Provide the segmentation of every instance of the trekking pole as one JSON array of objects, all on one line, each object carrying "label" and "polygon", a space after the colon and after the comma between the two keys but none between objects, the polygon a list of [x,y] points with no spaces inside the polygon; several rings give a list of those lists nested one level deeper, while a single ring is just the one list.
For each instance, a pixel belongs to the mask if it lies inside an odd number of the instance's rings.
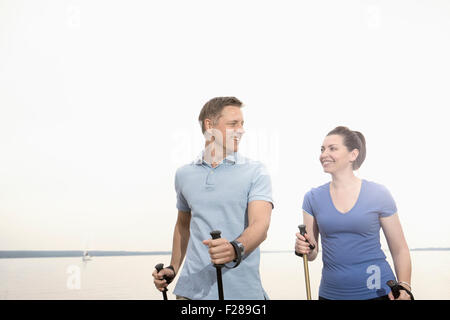
[{"label": "trekking pole", "polygon": [[[158,273],[164,268],[164,265],[162,263],[155,265],[155,269],[156,269]],[[162,292],[164,300],[168,300],[167,295],[168,288],[164,288],[163,292]],[[167,281],[167,278],[164,274],[163,279]]]},{"label": "trekking pole", "polygon": [[[302,257],[303,257],[304,270],[305,276],[306,292],[307,296],[307,300],[311,300],[311,295],[310,282],[308,264],[308,260],[307,256],[300,253],[295,252],[296,255]],[[298,227],[301,235],[304,236],[306,233],[306,226],[304,225],[299,225]],[[310,244],[310,249],[314,249],[315,248],[314,246]]]},{"label": "trekking pole", "polygon": [[[218,292],[219,300],[224,300],[223,288],[222,277],[221,268],[225,265],[221,264],[214,264],[214,265],[216,268],[217,280],[218,288]],[[221,231],[216,230],[211,232],[210,231],[210,235],[212,236],[212,239],[217,239],[221,238]]]}]

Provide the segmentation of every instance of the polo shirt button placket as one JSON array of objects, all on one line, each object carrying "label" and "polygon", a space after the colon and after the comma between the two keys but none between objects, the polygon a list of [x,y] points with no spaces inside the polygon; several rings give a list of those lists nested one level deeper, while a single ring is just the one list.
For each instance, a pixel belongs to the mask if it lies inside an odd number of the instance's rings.
[{"label": "polo shirt button placket", "polygon": [[206,179],[206,185],[207,189],[214,189],[214,183],[215,185],[214,178],[214,170],[212,169],[210,169]]}]

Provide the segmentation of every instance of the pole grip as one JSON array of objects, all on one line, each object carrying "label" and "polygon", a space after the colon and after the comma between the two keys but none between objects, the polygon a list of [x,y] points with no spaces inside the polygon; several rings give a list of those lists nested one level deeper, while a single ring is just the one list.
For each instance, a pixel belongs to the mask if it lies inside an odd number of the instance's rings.
[{"label": "pole grip", "polygon": [[400,290],[399,290],[397,281],[393,280],[390,280],[385,283],[391,288],[391,290],[393,295],[396,300],[400,295]]},{"label": "pole grip", "polygon": [[301,235],[304,236],[306,233],[306,225],[302,224],[303,225],[299,225],[298,227]]},{"label": "pole grip", "polygon": [[[155,268],[156,269],[158,273],[164,268],[164,264],[160,263],[156,265]],[[165,287],[163,292],[164,300],[167,300],[166,292],[168,291],[167,287]],[[163,279],[167,281],[167,275],[166,277],[164,274]]]},{"label": "pole grip", "polygon": [[164,264],[160,263],[156,265],[155,268],[156,269],[158,273],[164,268]]},{"label": "pole grip", "polygon": [[[221,231],[217,230],[213,230],[215,231],[211,231],[210,234],[212,238],[213,239],[217,239],[221,238]],[[213,265],[217,268],[221,268],[225,266],[222,264],[215,264]]]},{"label": "pole grip", "polygon": [[[303,236],[307,233],[306,230],[306,225],[303,224],[298,226],[300,234]],[[309,248],[312,250],[315,249],[315,246],[311,244],[310,244]],[[303,257],[303,254],[295,252],[296,255],[302,257]]]},{"label": "pole grip", "polygon": [[221,231],[217,230],[213,230],[215,231],[211,231],[210,234],[212,238],[213,239],[217,239],[221,238]]}]

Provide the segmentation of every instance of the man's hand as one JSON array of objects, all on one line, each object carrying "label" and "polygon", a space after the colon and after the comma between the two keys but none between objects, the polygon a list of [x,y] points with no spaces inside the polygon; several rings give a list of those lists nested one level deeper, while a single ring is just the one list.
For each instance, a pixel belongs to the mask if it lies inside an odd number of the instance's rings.
[{"label": "man's hand", "polygon": [[209,252],[211,259],[212,264],[225,264],[232,261],[236,258],[236,254],[233,247],[227,239],[223,238],[217,239],[211,239],[203,240],[203,244],[209,247]]},{"label": "man's hand", "polygon": [[158,290],[162,292],[168,285],[168,282],[164,279],[164,275],[165,276],[171,280],[175,277],[175,274],[173,270],[169,268],[164,268],[159,272],[155,269],[152,275],[154,278],[154,282],[155,286]]}]

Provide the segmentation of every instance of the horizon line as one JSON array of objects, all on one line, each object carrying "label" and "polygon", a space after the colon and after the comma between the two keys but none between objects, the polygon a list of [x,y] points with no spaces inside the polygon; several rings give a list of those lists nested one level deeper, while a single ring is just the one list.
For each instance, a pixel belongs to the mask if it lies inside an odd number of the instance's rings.
[{"label": "horizon line", "polygon": [[[0,259],[5,258],[23,258],[68,257],[82,257],[84,252],[88,252],[90,256],[94,257],[95,256],[101,257],[102,256],[127,256],[150,255],[170,255],[172,251],[139,251],[117,250],[0,250]],[[450,247],[426,247],[424,248],[413,248],[409,251],[450,251]],[[293,252],[292,250],[261,250],[261,253],[286,253]]]},{"label": "horizon line", "polygon": [[[170,253],[170,250],[133,250],[119,249],[115,250],[111,249],[91,249],[87,250],[75,249],[0,249],[0,252],[86,252],[84,251],[91,252],[118,252],[137,253]],[[450,246],[448,247],[425,247],[409,248],[410,251],[421,250],[450,250]],[[269,249],[265,250],[259,250],[262,252],[290,252],[293,250],[281,249]]]}]

